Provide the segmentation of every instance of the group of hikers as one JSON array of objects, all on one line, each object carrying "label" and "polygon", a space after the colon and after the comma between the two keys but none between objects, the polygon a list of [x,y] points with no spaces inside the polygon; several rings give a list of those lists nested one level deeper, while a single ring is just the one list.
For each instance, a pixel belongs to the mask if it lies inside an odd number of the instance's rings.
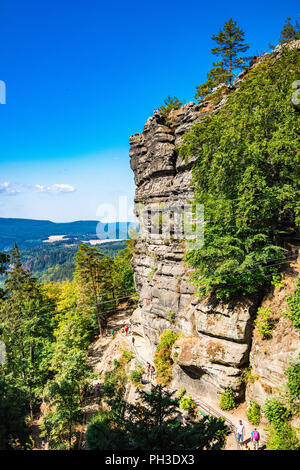
[{"label": "group of hikers", "polygon": [[127,324],[126,324],[123,330],[123,333],[127,336],[131,334],[132,334],[132,322],[130,318],[128,326]]},{"label": "group of hikers", "polygon": [[145,372],[146,378],[153,378],[153,377],[155,373],[155,369],[153,365],[151,365],[148,361],[146,365],[146,370]]},{"label": "group of hikers", "polygon": [[[245,427],[241,420],[239,420],[239,424],[237,426],[237,432],[236,434],[238,442],[241,443],[241,449],[244,450],[250,450],[249,446],[248,445],[249,440],[244,440]],[[260,434],[256,427],[255,426],[253,430],[251,433],[251,437],[250,439],[253,445],[253,450],[258,450],[259,448]]]},{"label": "group of hikers", "polygon": [[[239,423],[236,428],[236,434],[237,440],[241,446],[241,450],[250,450],[250,447],[248,446],[248,442],[251,441],[253,446],[253,450],[258,450],[259,448],[260,434],[256,427],[254,427],[251,433],[250,439],[245,440],[244,437],[245,431],[245,427],[241,419]],[[148,362],[147,361],[145,369],[145,375],[148,380],[154,377],[155,371],[155,367]],[[122,331],[125,336],[132,335],[132,321],[130,318],[129,321],[123,328]],[[101,386],[98,382],[93,388],[90,395],[99,396],[101,392]],[[115,332],[113,329],[109,332],[106,328],[105,336],[110,336],[114,337]],[[134,337],[132,337],[132,342],[134,345]]]},{"label": "group of hikers", "polygon": [[105,331],[105,336],[108,337],[106,336],[111,336],[113,338],[115,333],[113,329],[110,330],[110,332],[107,328]]}]

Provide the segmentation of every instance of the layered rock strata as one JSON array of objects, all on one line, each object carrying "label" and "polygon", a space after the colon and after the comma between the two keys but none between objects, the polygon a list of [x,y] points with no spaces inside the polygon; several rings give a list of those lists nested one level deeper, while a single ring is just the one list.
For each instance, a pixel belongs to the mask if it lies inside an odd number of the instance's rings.
[{"label": "layered rock strata", "polygon": [[[248,365],[252,339],[253,319],[261,301],[260,297],[228,304],[220,304],[210,299],[200,301],[190,280],[191,270],[184,261],[186,245],[182,239],[173,236],[171,220],[168,234],[164,233],[164,215],[176,212],[176,208],[188,205],[193,200],[192,171],[193,159],[186,162],[181,159],[177,150],[182,140],[182,136],[197,122],[209,113],[215,112],[226,103],[228,88],[216,106],[210,101],[198,104],[191,102],[170,113],[167,120],[157,111],[147,120],[143,132],[133,135],[130,139],[131,167],[134,173],[136,186],[135,203],[136,211],[144,230],[143,235],[137,243],[133,263],[136,287],[140,298],[139,308],[135,312],[135,334],[141,335],[148,340],[149,349],[154,353],[161,334],[167,328],[183,334],[173,348],[174,371],[174,386],[184,387],[202,395],[208,395],[216,400],[226,387],[231,387],[241,399],[244,393],[244,387],[241,381],[241,374]],[[271,54],[266,54],[260,61],[271,56],[276,58],[281,52],[280,46]],[[236,87],[245,75],[244,71],[234,83]],[[295,45],[300,48],[300,41]]]}]

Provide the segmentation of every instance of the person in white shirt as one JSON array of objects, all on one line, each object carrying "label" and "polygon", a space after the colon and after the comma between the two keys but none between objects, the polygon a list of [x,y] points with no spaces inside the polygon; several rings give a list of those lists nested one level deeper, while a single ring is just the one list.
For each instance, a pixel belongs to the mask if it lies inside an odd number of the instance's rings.
[{"label": "person in white shirt", "polygon": [[244,437],[244,432],[245,428],[241,420],[240,420],[238,425],[237,426],[237,438],[238,442],[239,442],[243,443]]}]

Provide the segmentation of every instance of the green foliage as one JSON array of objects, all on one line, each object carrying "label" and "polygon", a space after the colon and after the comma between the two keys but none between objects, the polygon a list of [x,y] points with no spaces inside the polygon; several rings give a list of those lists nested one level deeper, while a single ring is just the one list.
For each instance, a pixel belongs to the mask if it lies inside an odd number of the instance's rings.
[{"label": "green foliage", "polygon": [[292,407],[296,405],[296,403],[299,407],[300,393],[300,354],[299,354],[296,360],[290,364],[292,365],[285,370],[285,374],[287,377],[287,385],[290,403]]},{"label": "green foliage", "polygon": [[129,362],[134,358],[134,354],[132,350],[128,350],[124,349],[122,352],[122,361],[124,364]]},{"label": "green foliage", "polygon": [[97,415],[92,418],[90,422],[87,430],[86,435],[87,446],[88,450],[126,450],[129,448],[129,444],[127,436],[123,429],[116,427],[113,422],[109,413],[104,411],[100,411]]},{"label": "green foliage", "polygon": [[286,20],[280,35],[280,43],[283,44],[289,42],[293,40],[300,39],[300,26],[298,22],[296,21],[294,26],[291,22],[291,17],[288,17]]},{"label": "green foliage", "polygon": [[130,293],[133,293],[135,289],[134,282],[133,274],[133,270],[131,266],[131,261],[133,252],[130,246],[131,241],[128,240],[126,248],[118,252],[118,254],[114,257],[113,262],[113,271],[112,280],[114,288],[114,293],[117,298],[121,298],[126,296]]},{"label": "green foliage", "polygon": [[147,279],[150,281],[152,280],[157,270],[157,267],[153,266],[149,271],[147,275]]},{"label": "green foliage", "polygon": [[31,417],[40,400],[40,396],[49,374],[49,367],[46,359],[49,354],[53,340],[53,311],[55,307],[54,302],[49,302],[44,293],[42,287],[30,273],[23,269],[18,248],[16,244],[10,255],[10,268],[4,283],[4,295],[0,304],[0,339],[6,344],[6,363],[3,367],[5,375],[14,381],[14,385],[22,391],[26,400]]},{"label": "green foliage", "polygon": [[119,360],[114,362],[114,369],[106,373],[104,378],[103,389],[102,389],[104,398],[111,409],[111,417],[116,421],[122,418],[124,411],[124,398],[125,394],[126,386],[128,379],[126,371],[126,365],[131,361],[134,356],[132,352],[128,350],[123,350],[121,356]]},{"label": "green foliage", "polygon": [[249,422],[255,426],[258,426],[260,422],[261,415],[260,406],[253,400],[251,400],[249,405],[247,409],[247,418]]},{"label": "green foliage", "polygon": [[300,279],[298,279],[294,293],[295,294],[291,297],[287,297],[287,302],[289,309],[289,310],[285,312],[283,312],[283,316],[284,315],[292,321],[297,331],[300,333]]},{"label": "green foliage", "polygon": [[166,313],[166,317],[170,323],[174,323],[175,321],[175,312],[171,310],[168,310]]},{"label": "green foliage", "polygon": [[253,374],[251,365],[250,364],[247,368],[243,369],[240,375],[240,383],[242,384],[253,383],[256,379],[256,378]]},{"label": "green foliage", "polygon": [[76,267],[74,277],[76,283],[78,294],[78,305],[82,307],[88,307],[94,311],[97,321],[100,335],[101,335],[109,317],[119,303],[118,299],[127,298],[129,293],[133,294],[134,286],[133,275],[133,271],[130,264],[132,256],[132,251],[130,246],[119,252],[117,256],[113,259],[108,256],[104,256],[97,248],[88,246],[82,243],[76,256]]},{"label": "green foliage", "polygon": [[235,408],[236,406],[236,404],[233,391],[230,387],[227,387],[223,393],[221,395],[220,402],[220,406],[222,410],[230,410]]},{"label": "green foliage", "polygon": [[196,405],[195,403],[190,395],[184,395],[180,400],[180,406],[183,410],[187,411],[191,414],[195,413]]},{"label": "green foliage", "polygon": [[204,246],[199,250],[190,250],[185,257],[196,271],[194,282],[201,295],[215,294],[217,298],[226,300],[259,292],[262,287],[269,284],[276,273],[276,265],[284,259],[281,239],[288,227],[299,228],[300,216],[300,197],[298,168],[300,163],[299,134],[300,114],[291,107],[292,84],[299,76],[300,58],[297,50],[284,48],[280,58],[275,61],[269,59],[250,70],[247,77],[236,90],[229,95],[227,104],[217,112],[197,123],[184,135],[180,155],[186,159],[198,157],[193,166],[196,202],[205,206],[205,219]]},{"label": "green foliage", "polygon": [[284,285],[284,283],[282,279],[280,274],[274,274],[272,277],[272,279],[271,284],[276,288],[274,289],[279,289],[283,287]]},{"label": "green foliage", "polygon": [[186,393],[186,389],[184,388],[180,388],[178,395],[178,397],[177,397],[179,401],[180,401],[180,400]]},{"label": "green foliage", "polygon": [[267,432],[267,437],[266,450],[300,450],[300,442],[297,436],[297,433],[289,423],[282,422],[279,428],[274,425],[268,426],[266,430]]},{"label": "green foliage", "polygon": [[234,71],[245,66],[249,57],[241,57],[240,54],[246,52],[250,45],[244,42],[244,33],[237,25],[236,21],[231,18],[226,22],[225,22],[223,30],[220,31],[218,35],[214,35],[211,39],[217,42],[217,47],[212,48],[212,54],[220,57],[221,60],[213,63],[213,67],[207,75],[207,81],[203,84],[197,87],[196,99],[201,99],[210,93],[213,88],[221,84],[231,83],[234,76]]},{"label": "green foliage", "polygon": [[286,407],[277,397],[274,396],[269,398],[268,397],[263,407],[263,412],[270,424],[272,424],[276,429],[280,430],[284,422],[288,421],[291,416],[291,412]]},{"label": "green foliage", "polygon": [[166,450],[174,451],[189,450],[217,450],[223,447],[229,432],[223,420],[212,417],[209,421],[206,417],[198,422],[185,425],[178,419],[178,402],[172,398],[173,394],[165,390],[160,386],[153,386],[150,394],[139,389],[139,398],[135,404],[126,404],[127,412],[117,423],[110,418],[110,413],[102,414],[94,418],[88,428],[86,436],[88,449],[93,450],[149,450],[153,451]]},{"label": "green foliage", "polygon": [[0,450],[11,450],[16,448],[23,449],[27,439],[26,416],[28,412],[28,404],[26,395],[14,385],[13,380],[10,380],[10,376],[5,376],[0,365]]},{"label": "green foliage", "polygon": [[171,358],[171,350],[173,345],[179,336],[172,330],[164,330],[160,338],[160,342],[157,347],[154,358],[154,364],[156,368],[156,372],[157,382],[163,386],[168,384],[173,378],[172,374],[172,370],[173,362]]},{"label": "green foliage", "polygon": [[258,333],[265,339],[267,339],[271,338],[272,334],[271,332],[273,327],[272,318],[272,311],[271,309],[267,307],[268,308],[259,307],[257,313],[257,317],[254,322],[257,326]]},{"label": "green foliage", "polygon": [[[6,347],[6,363],[0,366],[0,447],[4,449],[17,448],[28,448],[32,445],[27,439],[28,427],[43,400],[48,404],[41,427],[42,435],[47,438],[51,448],[56,449],[77,448],[78,434],[78,425],[82,424],[84,396],[95,376],[87,362],[87,348],[97,332],[97,313],[101,315],[101,320],[105,319],[107,310],[117,306],[118,298],[128,291],[133,285],[132,269],[130,265],[133,245],[129,242],[126,248],[113,259],[86,245],[82,246],[78,253],[75,278],[71,281],[55,282],[43,285],[24,267],[19,250],[16,245],[9,256],[0,254],[0,272],[5,275],[3,287],[0,292],[0,340],[4,342]],[[110,389],[113,396],[118,392],[121,398],[127,378],[124,369],[125,364],[133,357],[131,352],[124,352],[116,368],[106,379],[106,391]],[[106,307],[97,312],[96,299],[105,300]],[[43,268],[41,257],[34,269]]]},{"label": "green foliage", "polygon": [[138,368],[138,369],[131,371],[130,375],[130,379],[133,384],[138,387],[142,386],[141,385],[141,382],[143,374],[143,369],[140,365]]},{"label": "green foliage", "polygon": [[[43,437],[46,437],[52,449],[69,449],[76,448],[76,444],[78,435],[76,425],[81,424],[83,413],[83,403],[84,397],[95,376],[87,362],[87,354],[84,347],[85,345],[74,336],[70,338],[61,337],[55,346],[55,350],[52,364],[52,368],[55,373],[53,379],[48,382],[44,399],[49,403],[48,409],[43,418],[43,422],[41,428]],[[68,343],[66,347],[64,340]]]},{"label": "green foliage", "polygon": [[173,96],[175,97],[168,96],[167,99],[164,100],[164,104],[159,107],[158,111],[166,118],[169,114],[171,110],[178,109],[182,104],[183,103],[179,101],[177,97]]}]

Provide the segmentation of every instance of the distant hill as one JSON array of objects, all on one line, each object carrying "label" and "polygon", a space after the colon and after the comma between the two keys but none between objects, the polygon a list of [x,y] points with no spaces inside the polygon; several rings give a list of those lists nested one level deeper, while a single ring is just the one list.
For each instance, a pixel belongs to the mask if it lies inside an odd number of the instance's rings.
[{"label": "distant hill", "polygon": [[0,250],[4,251],[11,249],[16,241],[20,249],[29,249],[42,244],[47,239],[52,236],[64,235],[70,244],[72,240],[78,242],[87,240],[108,239],[127,239],[129,222],[118,222],[117,224],[111,223],[105,224],[98,221],[79,221],[63,223],[57,223],[45,220],[21,219],[15,218],[0,218]]}]

